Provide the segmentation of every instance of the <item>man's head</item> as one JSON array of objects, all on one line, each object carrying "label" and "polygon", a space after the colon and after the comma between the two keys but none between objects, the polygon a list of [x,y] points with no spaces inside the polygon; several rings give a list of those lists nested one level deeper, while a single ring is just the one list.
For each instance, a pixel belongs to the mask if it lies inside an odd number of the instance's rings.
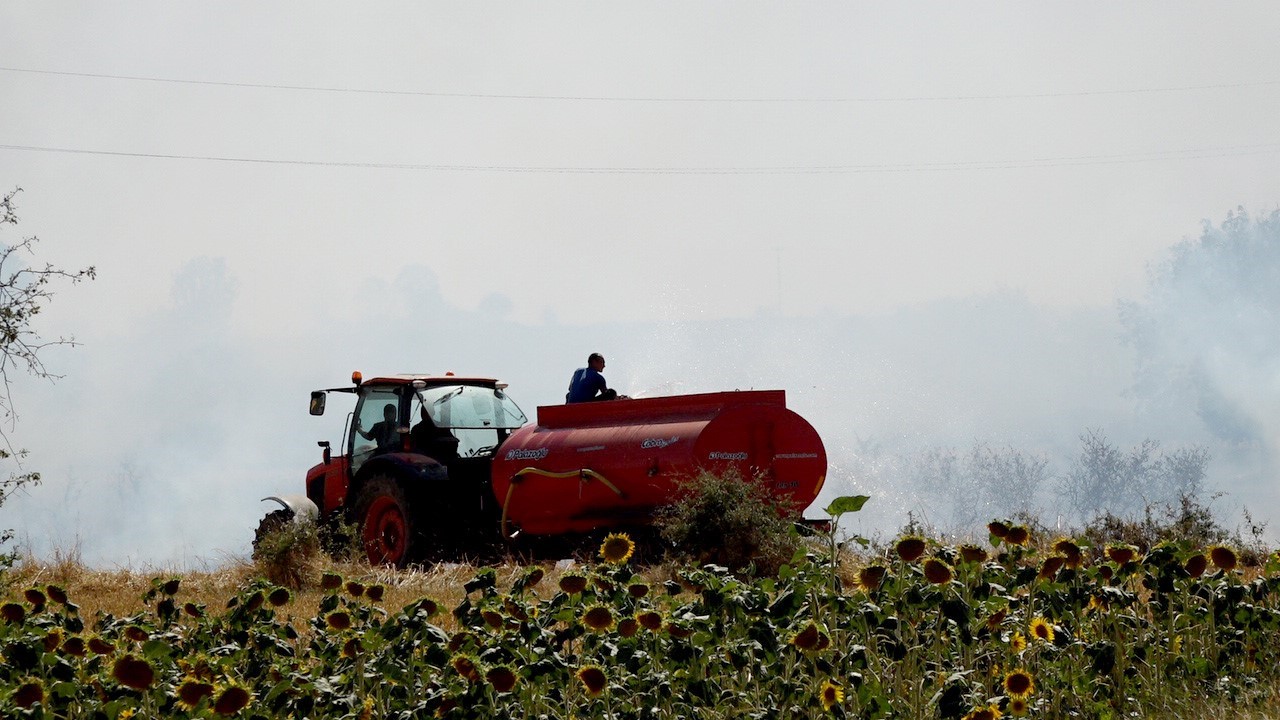
[{"label": "man's head", "polygon": [[396,416],[396,405],[389,403],[384,406],[384,419],[389,422],[394,421]]},{"label": "man's head", "polygon": [[599,353],[593,353],[589,355],[588,362],[588,366],[598,372],[603,370],[605,366],[605,358]]}]

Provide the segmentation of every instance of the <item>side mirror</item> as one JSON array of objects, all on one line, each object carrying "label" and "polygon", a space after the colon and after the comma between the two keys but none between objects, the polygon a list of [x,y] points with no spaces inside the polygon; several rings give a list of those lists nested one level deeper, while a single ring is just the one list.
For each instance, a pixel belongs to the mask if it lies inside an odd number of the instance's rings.
[{"label": "side mirror", "polygon": [[331,452],[330,443],[327,441],[319,441],[317,445],[323,449],[323,463],[326,465],[330,464],[331,460]]},{"label": "side mirror", "polygon": [[310,402],[309,411],[311,415],[318,416],[324,413],[327,394],[323,391],[312,391],[310,397]]}]

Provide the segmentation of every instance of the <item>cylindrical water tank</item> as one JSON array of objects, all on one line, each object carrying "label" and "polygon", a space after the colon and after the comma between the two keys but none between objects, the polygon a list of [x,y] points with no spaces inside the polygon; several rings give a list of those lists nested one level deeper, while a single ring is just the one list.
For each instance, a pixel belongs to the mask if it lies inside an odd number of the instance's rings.
[{"label": "cylindrical water tank", "polygon": [[493,466],[493,488],[508,530],[517,528],[529,534],[548,535],[646,523],[655,509],[678,499],[682,484],[703,471],[734,475],[763,485],[782,505],[800,512],[816,498],[828,472],[825,450],[817,433],[807,421],[786,407],[784,390],[726,392],[538,407],[537,422],[519,429],[499,447]]}]

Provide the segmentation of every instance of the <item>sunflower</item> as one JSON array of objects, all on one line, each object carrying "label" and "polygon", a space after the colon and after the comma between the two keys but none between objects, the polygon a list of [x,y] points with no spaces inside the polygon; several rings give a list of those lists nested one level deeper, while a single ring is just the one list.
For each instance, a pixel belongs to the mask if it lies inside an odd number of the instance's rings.
[{"label": "sunflower", "polygon": [[872,565],[863,568],[859,571],[858,578],[858,582],[861,587],[868,592],[876,590],[880,585],[886,573],[886,568],[879,565]]},{"label": "sunflower", "polygon": [[386,588],[383,584],[375,584],[367,587],[365,593],[366,597],[373,602],[381,602],[385,594]]},{"label": "sunflower", "polygon": [[650,590],[650,586],[646,583],[639,581],[634,581],[627,586],[627,591],[630,596],[637,599],[647,596]]},{"label": "sunflower", "polygon": [[64,651],[71,655],[78,657],[84,657],[87,653],[87,646],[83,638],[77,636],[73,636],[64,641],[62,647]]},{"label": "sunflower", "polygon": [[199,606],[192,602],[186,602],[183,606],[183,612],[187,615],[193,618],[199,618],[204,615],[204,611],[203,607]]},{"label": "sunflower", "polygon": [[597,697],[604,692],[607,687],[607,678],[602,668],[595,665],[587,665],[582,667],[576,672],[576,676],[590,697]]},{"label": "sunflower", "polygon": [[92,636],[88,642],[88,649],[98,655],[107,655],[114,652],[114,646],[110,643],[97,636]]},{"label": "sunflower", "polygon": [[964,544],[959,549],[960,556],[962,562],[967,563],[981,564],[988,559],[988,554],[984,549],[973,544]]},{"label": "sunflower", "polygon": [[617,628],[619,635],[625,638],[630,638],[635,636],[639,629],[639,622],[634,618],[624,618],[618,622]]},{"label": "sunflower", "polygon": [[1038,616],[1031,621],[1029,628],[1031,635],[1045,642],[1052,644],[1054,641],[1054,631],[1052,625],[1049,624],[1045,618]]},{"label": "sunflower", "polygon": [[345,641],[341,653],[344,658],[353,659],[357,657],[365,649],[359,638],[353,637]]},{"label": "sunflower", "polygon": [[963,720],[998,720],[1002,714],[996,705],[988,705],[987,706],[975,708],[965,715]]},{"label": "sunflower", "polygon": [[245,610],[248,612],[255,612],[262,607],[265,602],[265,595],[259,590],[249,595],[246,599],[244,603]]},{"label": "sunflower", "polygon": [[433,599],[425,597],[417,601],[414,613],[420,612],[425,614],[428,617],[434,616],[439,611],[439,604]]},{"label": "sunflower", "polygon": [[1016,525],[1009,528],[1004,540],[1012,545],[1019,546],[1024,546],[1029,542],[1031,537],[1029,529],[1025,526],[1021,525]]},{"label": "sunflower", "polygon": [[112,676],[119,684],[140,691],[148,689],[156,680],[156,672],[146,660],[136,658],[132,655],[126,655],[116,660],[113,666]]},{"label": "sunflower", "polygon": [[328,591],[335,590],[342,586],[344,582],[342,576],[334,572],[326,571],[322,574],[321,581],[321,588]]},{"label": "sunflower", "polygon": [[1191,578],[1199,578],[1207,570],[1208,560],[1204,554],[1195,554],[1188,558],[1184,564],[1184,568]]},{"label": "sunflower", "polygon": [[640,625],[647,630],[655,632],[661,628],[663,624],[663,618],[660,612],[653,610],[644,610],[636,614],[635,618]]},{"label": "sunflower", "polygon": [[1122,567],[1133,561],[1137,556],[1136,550],[1133,546],[1120,544],[1109,545],[1106,549],[1106,554],[1118,567]]},{"label": "sunflower", "polygon": [[65,589],[60,586],[51,584],[46,586],[46,591],[49,597],[55,602],[64,606],[69,604],[68,598]]},{"label": "sunflower", "polygon": [[13,602],[9,602],[0,607],[0,615],[5,621],[15,624],[21,624],[26,616],[26,610],[22,605]]},{"label": "sunflower", "polygon": [[524,579],[524,587],[534,587],[539,584],[544,576],[544,570],[540,567],[532,567],[526,572]]},{"label": "sunflower", "polygon": [[480,678],[479,668],[477,662],[471,656],[464,654],[459,654],[454,656],[450,663],[454,670],[461,676],[471,682],[477,682]]},{"label": "sunflower", "polygon": [[1066,538],[1059,538],[1053,545],[1053,550],[1064,558],[1066,567],[1073,569],[1079,568],[1083,563],[1083,554],[1079,545],[1075,542]]},{"label": "sunflower", "polygon": [[344,611],[335,611],[328,614],[325,619],[327,626],[335,630],[341,631],[349,629],[352,624],[350,615]]},{"label": "sunflower", "polygon": [[626,533],[610,533],[605,539],[599,549],[599,555],[605,562],[616,565],[624,564],[631,558],[635,550],[635,543]]},{"label": "sunflower", "polygon": [[692,629],[678,622],[669,621],[664,626],[668,634],[673,637],[679,639],[686,639],[694,633]]},{"label": "sunflower", "polygon": [[1010,527],[1007,523],[998,520],[994,520],[988,523],[987,528],[990,535],[996,538],[1003,539],[1008,535]]},{"label": "sunflower", "polygon": [[1007,608],[1001,608],[987,617],[986,622],[987,628],[993,631],[1000,627],[1004,620],[1007,616],[1008,612]]},{"label": "sunflower", "polygon": [[904,562],[913,562],[919,559],[925,551],[926,547],[926,542],[922,537],[915,535],[908,535],[899,539],[895,546],[895,551]]},{"label": "sunflower", "polygon": [[150,639],[150,635],[143,629],[135,625],[130,625],[124,629],[123,634],[126,638],[135,642],[144,642]]},{"label": "sunflower", "polygon": [[486,609],[481,611],[482,618],[488,626],[495,630],[501,630],[504,624],[504,619],[501,613],[494,609]]},{"label": "sunflower", "polygon": [[585,575],[575,571],[570,571],[561,576],[559,583],[560,589],[567,594],[574,595],[582,592],[587,588],[588,581]]},{"label": "sunflower", "polygon": [[195,709],[203,699],[212,696],[215,689],[213,685],[202,681],[192,676],[187,676],[174,691],[178,707],[188,712]]},{"label": "sunflower", "polygon": [[486,671],[485,676],[486,681],[499,693],[507,693],[512,691],[518,682],[518,676],[510,666],[506,665],[499,665],[493,667]]},{"label": "sunflower", "polygon": [[51,653],[61,646],[64,638],[63,631],[59,628],[54,628],[49,630],[43,639],[43,644],[45,651]]},{"label": "sunflower", "polygon": [[952,569],[944,562],[936,558],[930,558],[923,563],[923,572],[925,577],[930,583],[939,585],[949,583],[952,578]]},{"label": "sunflower", "polygon": [[268,602],[274,607],[281,607],[289,603],[292,598],[290,591],[286,588],[282,587],[275,587],[267,596]]},{"label": "sunflower", "polygon": [[810,621],[798,632],[791,637],[790,644],[803,651],[810,652],[818,650],[818,646],[820,641],[821,631],[815,623]]},{"label": "sunflower", "polygon": [[1050,556],[1045,559],[1038,574],[1039,579],[1053,580],[1066,562],[1065,558],[1058,556]]},{"label": "sunflower", "polygon": [[24,597],[28,603],[38,610],[46,604],[47,598],[43,592],[37,588],[32,587],[24,591]]},{"label": "sunflower", "polygon": [[1011,650],[1016,653],[1022,652],[1027,647],[1027,642],[1024,636],[1020,632],[1016,632],[1010,637],[1009,642]]},{"label": "sunflower", "polygon": [[830,680],[825,680],[821,686],[820,695],[824,710],[829,712],[835,706],[843,702],[844,698],[844,691],[838,684],[834,683]]},{"label": "sunflower", "polygon": [[31,679],[18,687],[14,692],[12,697],[14,704],[21,708],[29,708],[37,702],[43,703],[45,699],[44,688],[39,679]]},{"label": "sunflower", "polygon": [[593,631],[601,632],[609,630],[614,627],[615,621],[612,613],[608,607],[597,604],[587,609],[582,617],[583,624]]},{"label": "sunflower", "polygon": [[1236,567],[1238,560],[1236,553],[1232,549],[1220,545],[1209,548],[1209,557],[1214,566],[1225,572],[1229,572]]},{"label": "sunflower", "polygon": [[214,711],[221,715],[227,716],[234,715],[249,705],[253,695],[246,689],[235,683],[230,683],[219,693],[213,705]]},{"label": "sunflower", "polygon": [[1025,697],[1035,693],[1035,687],[1034,680],[1030,673],[1024,669],[1016,669],[1006,674],[1003,683],[1006,692],[1012,697]]},{"label": "sunflower", "polygon": [[1022,697],[1012,697],[1008,704],[1008,709],[1011,715],[1020,717],[1026,715],[1029,710],[1029,703],[1027,699]]}]

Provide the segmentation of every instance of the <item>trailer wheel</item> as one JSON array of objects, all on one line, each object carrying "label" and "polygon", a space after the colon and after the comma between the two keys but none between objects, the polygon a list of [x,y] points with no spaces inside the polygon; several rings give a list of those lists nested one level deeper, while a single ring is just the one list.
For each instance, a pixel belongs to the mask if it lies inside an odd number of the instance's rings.
[{"label": "trailer wheel", "polygon": [[365,551],[370,564],[403,567],[412,559],[415,543],[415,518],[403,487],[392,478],[385,475],[375,475],[368,480],[360,492],[356,507]]}]

